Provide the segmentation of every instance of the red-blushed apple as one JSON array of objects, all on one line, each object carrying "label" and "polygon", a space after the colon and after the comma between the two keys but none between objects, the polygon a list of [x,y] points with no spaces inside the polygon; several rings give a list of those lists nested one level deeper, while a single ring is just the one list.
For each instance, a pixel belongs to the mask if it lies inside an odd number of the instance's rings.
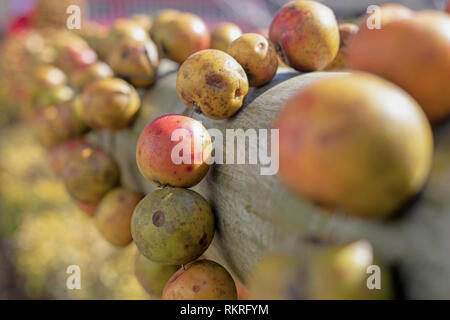
[{"label": "red-blushed apple", "polygon": [[170,114],[159,117],[148,124],[141,133],[138,140],[136,148],[136,158],[138,167],[141,173],[145,178],[154,183],[161,186],[168,185],[178,187],[191,187],[201,181],[208,171],[209,167],[208,161],[211,155],[211,139],[209,134],[205,127],[198,121],[194,119],[183,115]]},{"label": "red-blushed apple", "polygon": [[290,2],[283,6],[273,19],[269,31],[269,38],[274,44],[278,53],[285,63],[297,70],[302,71],[311,71],[324,69],[335,57],[339,48],[339,30],[336,18],[332,10],[326,6],[318,2],[314,1],[301,0]]}]

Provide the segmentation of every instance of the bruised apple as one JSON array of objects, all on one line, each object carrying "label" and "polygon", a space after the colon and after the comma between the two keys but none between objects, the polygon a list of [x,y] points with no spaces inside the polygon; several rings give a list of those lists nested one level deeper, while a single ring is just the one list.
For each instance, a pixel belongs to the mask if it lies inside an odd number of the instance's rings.
[{"label": "bruised apple", "polygon": [[215,220],[209,203],[200,194],[188,189],[167,187],[162,189],[157,189],[146,196],[136,207],[133,214],[131,224],[131,231],[133,239],[140,253],[152,261],[159,263],[177,265],[185,264],[198,258],[207,250],[214,236],[215,230]]},{"label": "bruised apple", "polygon": [[206,49],[198,52],[189,57],[181,66],[177,75],[176,86],[177,92],[179,97],[187,107],[212,119],[227,119],[234,115],[242,106],[247,95],[249,85],[247,76],[242,66],[230,55],[222,51],[214,49]]}]

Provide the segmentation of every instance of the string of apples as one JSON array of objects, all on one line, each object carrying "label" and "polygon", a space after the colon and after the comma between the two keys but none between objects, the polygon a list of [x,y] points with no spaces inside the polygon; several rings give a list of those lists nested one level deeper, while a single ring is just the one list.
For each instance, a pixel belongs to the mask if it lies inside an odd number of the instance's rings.
[{"label": "string of apples", "polygon": [[[204,197],[188,189],[203,180],[209,170],[212,145],[207,129],[198,121],[188,116],[171,114],[152,120],[141,133],[136,148],[136,161],[142,176],[161,187],[143,198],[140,194],[120,187],[120,171],[116,161],[110,155],[79,138],[90,129],[114,132],[131,126],[140,108],[140,99],[136,88],[147,88],[155,83],[160,58],[167,58],[180,64],[176,83],[178,96],[189,109],[215,120],[234,118],[243,106],[250,87],[259,87],[271,82],[280,63],[302,72],[352,68],[377,74],[396,84],[362,72],[342,73],[331,79],[319,80],[289,100],[272,125],[280,131],[280,179],[295,193],[331,210],[362,218],[384,218],[394,215],[401,206],[422,189],[430,171],[433,149],[433,141],[430,122],[436,123],[446,118],[450,112],[450,92],[445,88],[450,81],[449,56],[439,52],[448,52],[448,39],[443,31],[450,24],[448,15],[435,12],[413,13],[406,7],[387,5],[381,7],[383,29],[369,31],[364,25],[339,24],[332,10],[316,1],[289,2],[274,16],[268,37],[255,33],[244,34],[233,24],[220,24],[211,35],[200,16],[171,10],[162,11],[151,21],[142,16],[116,20],[107,33],[86,38],[97,49],[97,53],[78,37],[66,34],[55,41],[58,59],[55,64],[70,76],[69,83],[76,89],[56,107],[46,105],[36,110],[33,123],[40,141],[48,148],[57,172],[61,174],[69,193],[83,210],[95,216],[98,229],[105,239],[117,246],[125,246],[134,241],[142,256],[136,259],[139,271],[146,263],[154,274],[164,275],[164,285],[146,286],[154,295],[167,299],[237,299],[236,284],[225,268],[210,260],[200,259],[211,243],[215,232],[215,220],[212,208]],[[391,33],[405,34],[413,32],[426,43],[428,50],[436,52],[435,59],[417,62],[416,56],[422,49],[403,43],[410,51],[405,53],[400,44],[385,41]],[[184,131],[181,141],[191,153],[177,155],[190,161],[175,163],[172,152],[180,141],[171,141],[174,130]],[[67,81],[58,70],[48,66],[39,74],[52,75],[46,86],[65,88]],[[413,73],[419,66],[435,72],[425,80]],[[386,55],[373,54],[376,47],[385,49]],[[404,64],[396,61],[401,51]],[[379,150],[390,150],[379,157]],[[389,101],[395,101],[395,112]],[[168,279],[180,264],[180,269]],[[386,174],[378,174],[381,167]],[[108,63],[98,60],[97,55]]]}]

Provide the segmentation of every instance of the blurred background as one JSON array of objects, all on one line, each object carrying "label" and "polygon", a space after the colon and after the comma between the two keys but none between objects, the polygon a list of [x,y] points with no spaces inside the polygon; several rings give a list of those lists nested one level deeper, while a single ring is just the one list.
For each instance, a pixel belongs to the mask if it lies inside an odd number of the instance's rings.
[{"label": "blurred background", "polygon": [[[208,26],[213,27],[220,22],[227,21],[233,22],[239,25],[243,31],[248,32],[255,29],[268,28],[273,15],[283,5],[290,1],[284,0],[157,0],[106,0],[64,1],[14,0],[0,0],[1,9],[0,16],[0,28],[4,33],[9,24],[18,16],[27,15],[35,9],[38,2],[59,3],[58,5],[43,5],[43,11],[47,11],[49,20],[54,18],[62,13],[58,7],[67,7],[66,3],[70,4],[82,1],[85,5],[83,14],[87,14],[88,19],[107,24],[114,19],[139,13],[146,13],[151,14],[165,8],[173,8],[182,11],[188,11],[199,15],[207,22]],[[375,5],[387,2],[382,0],[322,0],[321,2],[332,8],[339,18],[357,17],[364,13],[369,5]],[[395,2],[403,4],[414,10],[426,8],[443,9],[445,0],[394,0],[388,2]]]},{"label": "blurred background", "polygon": [[[70,200],[61,182],[51,170],[44,150],[36,141],[30,129],[21,119],[29,94],[25,85],[27,76],[24,71],[27,67],[29,46],[39,46],[39,39],[33,37],[32,29],[46,27],[63,28],[67,17],[65,10],[69,4],[83,5],[82,20],[91,20],[107,25],[117,18],[139,13],[152,15],[163,8],[172,8],[197,14],[203,18],[210,28],[223,21],[235,22],[245,32],[268,28],[275,12],[288,1],[280,0],[85,0],[0,0],[0,40],[2,44],[0,57],[0,299],[149,299],[134,276],[134,260],[136,249],[133,244],[125,249],[116,249],[101,238],[89,216],[79,210]],[[328,0],[323,2],[334,10],[339,19],[353,19],[362,15],[368,6],[387,2],[375,0]],[[67,267],[74,264],[80,266],[82,271],[82,290],[70,290],[66,289]],[[443,9],[444,0],[403,0],[399,2],[415,10],[427,8]]]}]

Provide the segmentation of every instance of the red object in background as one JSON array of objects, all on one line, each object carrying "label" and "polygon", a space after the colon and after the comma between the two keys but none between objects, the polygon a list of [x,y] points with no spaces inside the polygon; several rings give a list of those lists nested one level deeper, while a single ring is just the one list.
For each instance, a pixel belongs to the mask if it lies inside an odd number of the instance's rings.
[{"label": "red object in background", "polygon": [[32,23],[35,13],[35,11],[30,11],[30,12],[22,16],[20,16],[13,18],[13,20],[8,23],[7,24],[5,30],[7,34],[9,34],[19,32],[24,30],[30,27]]},{"label": "red object in background", "polygon": [[450,13],[450,0],[447,0],[446,12],[449,13]]}]

